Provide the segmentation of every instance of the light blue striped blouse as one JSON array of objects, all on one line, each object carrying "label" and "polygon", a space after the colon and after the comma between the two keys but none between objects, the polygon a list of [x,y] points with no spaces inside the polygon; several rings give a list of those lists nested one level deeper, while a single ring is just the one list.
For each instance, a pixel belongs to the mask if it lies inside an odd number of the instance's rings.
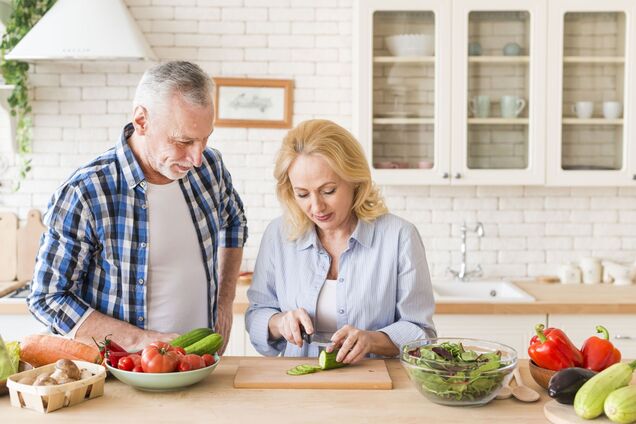
[{"label": "light blue striped blouse", "polygon": [[[398,346],[415,339],[437,335],[432,320],[435,303],[423,243],[414,225],[392,214],[387,214],[370,223],[359,220],[346,249],[341,255],[338,273],[337,294],[337,328],[348,324],[364,330],[383,331]],[[318,348],[313,345],[298,347],[283,340],[269,340],[268,323],[273,314],[303,308],[315,319],[318,296],[330,267],[330,257],[322,246],[314,229],[295,241],[288,240],[283,219],[279,218],[270,223],[263,236],[248,297],[250,305],[246,313],[246,326],[255,349],[264,355],[273,356],[282,353],[286,356],[318,356]]]}]

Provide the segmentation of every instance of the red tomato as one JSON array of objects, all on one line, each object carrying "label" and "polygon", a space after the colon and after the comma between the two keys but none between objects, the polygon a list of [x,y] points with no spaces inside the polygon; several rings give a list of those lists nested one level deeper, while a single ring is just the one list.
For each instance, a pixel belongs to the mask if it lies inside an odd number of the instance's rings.
[{"label": "red tomato", "polygon": [[178,367],[178,371],[181,372],[189,371],[192,369],[190,365],[186,362],[180,362]]},{"label": "red tomato", "polygon": [[181,355],[186,355],[186,352],[184,348],[182,347],[174,347],[175,351]]},{"label": "red tomato", "polygon": [[179,361],[179,354],[175,351],[174,347],[164,342],[159,341],[150,344],[145,348],[143,349],[141,357],[141,365],[144,372],[149,373],[163,373],[176,371]]},{"label": "red tomato", "polygon": [[135,368],[136,367],[141,367],[141,359],[142,359],[140,354],[132,354],[128,356],[132,360],[133,360]]},{"label": "red tomato", "polygon": [[135,366],[132,371],[135,372],[139,372],[143,373],[144,372],[142,367],[140,366]]},{"label": "red tomato", "polygon": [[181,357],[180,360],[180,364],[186,364],[191,368],[189,369],[194,370],[206,367],[205,362],[201,356],[194,354],[188,354],[186,355]]},{"label": "red tomato", "polygon": [[117,368],[121,370],[128,371],[132,371],[135,366],[135,364],[133,360],[130,356],[126,356],[126,357],[121,358],[118,362]]},{"label": "red tomato", "polygon": [[214,356],[210,354],[205,354],[201,356],[204,361],[206,367],[209,366],[213,365],[216,362]]}]

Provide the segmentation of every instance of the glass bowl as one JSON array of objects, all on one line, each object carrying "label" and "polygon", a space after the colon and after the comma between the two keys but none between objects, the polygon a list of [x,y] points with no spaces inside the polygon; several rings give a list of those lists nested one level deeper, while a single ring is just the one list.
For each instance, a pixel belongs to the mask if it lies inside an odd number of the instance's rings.
[{"label": "glass bowl", "polygon": [[[420,393],[429,400],[435,403],[454,406],[484,405],[492,400],[503,386],[507,385],[517,364],[517,354],[514,349],[506,345],[490,341],[467,338],[435,338],[415,340],[402,346],[400,360],[409,377]],[[453,358],[462,356],[462,362]]]}]

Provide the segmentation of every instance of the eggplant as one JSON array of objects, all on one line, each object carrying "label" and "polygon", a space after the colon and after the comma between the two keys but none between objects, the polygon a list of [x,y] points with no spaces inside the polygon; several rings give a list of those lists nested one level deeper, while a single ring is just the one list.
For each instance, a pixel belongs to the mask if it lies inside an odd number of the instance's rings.
[{"label": "eggplant", "polygon": [[584,383],[598,373],[588,369],[575,367],[571,367],[556,372],[550,379],[548,385],[548,393],[551,398],[553,398],[562,404],[573,404],[576,393]]}]

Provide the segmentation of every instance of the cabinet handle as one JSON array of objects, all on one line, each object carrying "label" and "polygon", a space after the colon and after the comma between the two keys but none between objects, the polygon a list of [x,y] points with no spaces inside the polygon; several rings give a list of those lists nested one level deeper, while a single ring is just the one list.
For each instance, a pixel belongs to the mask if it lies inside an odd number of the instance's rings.
[{"label": "cabinet handle", "polygon": [[615,334],[614,339],[619,340],[631,340],[635,338],[631,336],[616,335]]},{"label": "cabinet handle", "polygon": [[634,174],[632,178],[634,180],[636,180],[636,174]]},{"label": "cabinet handle", "polygon": [[449,178],[449,174],[448,172],[444,172],[442,175],[443,180],[444,179],[448,179]]},{"label": "cabinet handle", "polygon": [[461,179],[462,177],[462,175],[460,173],[456,173],[454,177],[456,179]]}]

